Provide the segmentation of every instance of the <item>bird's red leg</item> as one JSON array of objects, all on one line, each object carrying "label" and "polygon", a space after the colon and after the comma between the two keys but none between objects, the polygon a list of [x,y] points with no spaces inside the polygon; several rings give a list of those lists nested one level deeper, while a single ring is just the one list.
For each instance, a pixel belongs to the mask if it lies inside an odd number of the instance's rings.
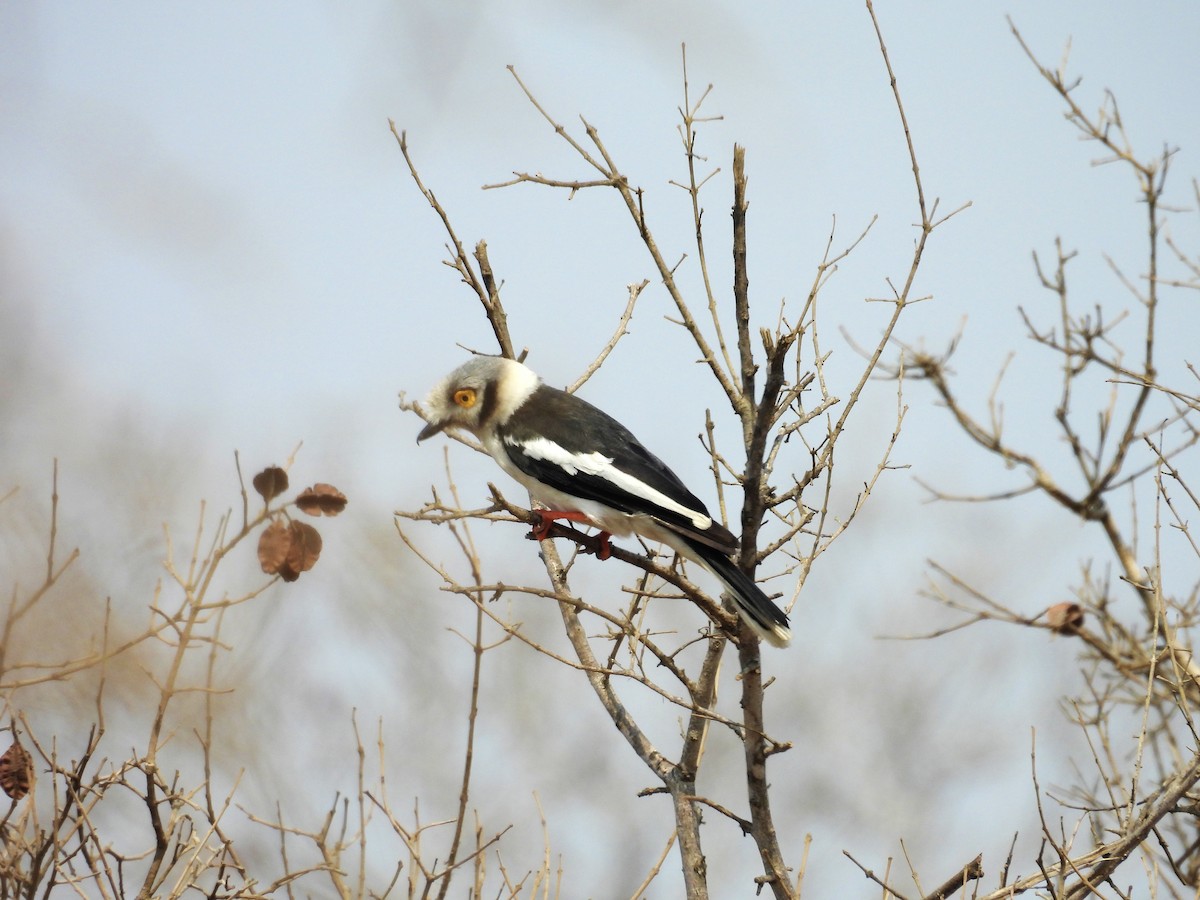
[{"label": "bird's red leg", "polygon": [[540,509],[532,511],[534,519],[532,526],[532,537],[539,541],[548,539],[555,520],[568,520],[590,524],[590,520],[584,514],[573,511],[544,510]]},{"label": "bird's red leg", "polygon": [[[584,514],[573,511],[543,510],[532,510],[534,518],[530,537],[539,541],[549,539],[555,520],[567,520],[592,525],[592,520]],[[603,530],[592,538],[588,539],[583,535],[576,532],[597,557],[602,560],[610,559],[612,550],[610,539],[611,533]]]}]

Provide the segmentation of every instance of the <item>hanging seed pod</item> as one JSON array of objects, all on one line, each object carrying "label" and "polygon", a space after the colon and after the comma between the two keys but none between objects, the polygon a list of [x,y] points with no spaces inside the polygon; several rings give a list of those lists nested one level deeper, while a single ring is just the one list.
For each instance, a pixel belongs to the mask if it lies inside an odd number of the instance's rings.
[{"label": "hanging seed pod", "polygon": [[34,779],[32,759],[29,753],[20,745],[19,741],[15,741],[0,757],[0,787],[13,801],[18,801],[27,795]]},{"label": "hanging seed pod", "polygon": [[1051,629],[1060,634],[1074,634],[1083,626],[1085,618],[1084,610],[1080,604],[1073,602],[1063,602],[1050,606],[1046,613],[1047,622]]}]

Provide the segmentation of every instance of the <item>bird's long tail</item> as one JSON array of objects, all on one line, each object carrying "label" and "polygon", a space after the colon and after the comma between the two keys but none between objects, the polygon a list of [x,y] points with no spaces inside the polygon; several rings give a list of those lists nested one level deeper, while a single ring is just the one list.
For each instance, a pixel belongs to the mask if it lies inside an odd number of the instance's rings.
[{"label": "bird's long tail", "polygon": [[727,590],[742,617],[761,638],[776,647],[785,647],[790,643],[791,633],[787,615],[767,597],[750,576],[743,572],[721,551],[697,542],[686,540],[691,556],[720,580]]}]

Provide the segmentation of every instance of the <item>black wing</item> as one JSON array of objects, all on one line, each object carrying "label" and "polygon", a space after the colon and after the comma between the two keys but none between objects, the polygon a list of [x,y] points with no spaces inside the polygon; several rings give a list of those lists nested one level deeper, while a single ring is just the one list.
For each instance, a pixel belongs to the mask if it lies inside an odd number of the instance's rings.
[{"label": "black wing", "polygon": [[[702,501],[687,489],[674,472],[664,462],[644,447],[627,428],[585,400],[541,384],[526,402],[499,429],[500,438],[513,463],[526,474],[563,493],[603,504],[624,513],[649,515],[679,533],[729,554],[736,550],[737,542],[731,533],[711,517]],[[610,466],[633,483],[634,489],[604,474],[577,469],[573,473],[558,460],[544,458],[543,454],[524,452],[526,447],[536,451],[539,439],[561,448],[569,465],[570,457],[585,457],[597,453],[611,460]],[[639,483],[669,500],[683,511],[659,503],[635,490]],[[708,529],[698,528],[688,512],[709,518],[712,523]]]}]

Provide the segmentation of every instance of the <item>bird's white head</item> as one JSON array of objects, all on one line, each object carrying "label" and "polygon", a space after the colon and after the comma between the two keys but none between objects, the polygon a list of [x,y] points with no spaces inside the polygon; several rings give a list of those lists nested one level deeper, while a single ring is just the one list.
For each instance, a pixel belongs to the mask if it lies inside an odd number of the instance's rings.
[{"label": "bird's white head", "polygon": [[476,356],[453,371],[434,387],[426,401],[427,424],[417,436],[418,443],[448,428],[462,428],[481,438],[499,423],[505,420],[533,393],[539,383],[538,375],[521,363],[502,357]]}]

